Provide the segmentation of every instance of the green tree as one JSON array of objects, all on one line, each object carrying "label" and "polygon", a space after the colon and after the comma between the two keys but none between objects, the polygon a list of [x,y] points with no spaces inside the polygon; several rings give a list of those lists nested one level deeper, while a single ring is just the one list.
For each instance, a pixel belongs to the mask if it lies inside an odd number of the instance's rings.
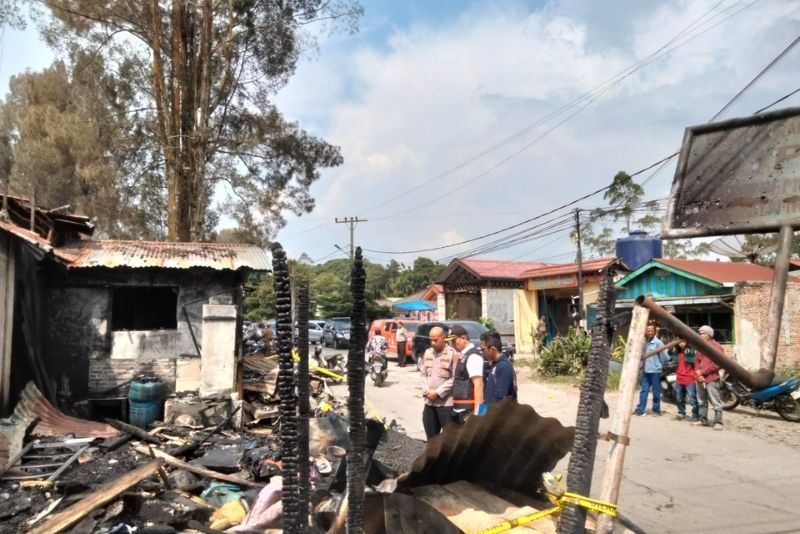
[{"label": "green tree", "polygon": [[243,314],[245,319],[252,321],[258,321],[275,317],[275,295],[272,275],[267,273],[252,273],[248,278],[244,285]]},{"label": "green tree", "polygon": [[[600,257],[610,257],[616,254],[616,238],[627,234],[634,229],[641,229],[656,233],[660,230],[662,220],[657,202],[641,200],[645,193],[644,188],[638,184],[624,171],[620,171],[613,177],[611,185],[604,194],[604,199],[608,202],[608,206],[594,209],[581,221],[581,237],[583,248]],[[663,245],[664,257],[686,258],[702,256],[709,252],[707,243],[694,244],[691,240],[664,240]],[[573,239],[577,238],[573,231]]]},{"label": "green tree", "polygon": [[[343,28],[354,30],[363,9],[352,0],[239,0],[232,2],[169,0],[50,0],[31,10],[46,41],[60,51],[78,49],[92,50],[92,56],[110,68],[126,86],[120,89],[128,106],[122,113],[130,132],[139,132],[142,138],[128,139],[134,148],[158,154],[160,186],[166,194],[167,239],[179,241],[206,240],[220,213],[225,213],[252,234],[263,240],[285,223],[281,213],[288,210],[300,214],[312,211],[314,204],[308,189],[319,177],[319,169],[343,163],[339,149],[303,131],[296,123],[284,119],[272,100],[294,72],[299,55],[315,45],[313,37],[306,29],[313,23],[326,24],[331,31]],[[0,0],[0,22],[19,25],[21,1]],[[224,188],[229,194],[226,202],[212,206],[213,193]]]},{"label": "green tree", "polygon": [[163,239],[166,234],[163,218],[158,215],[164,211],[163,192],[158,188],[157,154],[134,149],[140,132],[130,130],[127,122],[120,113],[126,102],[119,81],[106,70],[102,62],[80,49],[74,49],[66,61],[59,61],[40,72],[27,72],[10,79],[10,92],[0,106],[0,136],[4,140],[3,159],[12,192],[22,196],[34,195],[37,204],[53,208],[69,204],[75,211],[93,215],[97,220],[97,237]]}]

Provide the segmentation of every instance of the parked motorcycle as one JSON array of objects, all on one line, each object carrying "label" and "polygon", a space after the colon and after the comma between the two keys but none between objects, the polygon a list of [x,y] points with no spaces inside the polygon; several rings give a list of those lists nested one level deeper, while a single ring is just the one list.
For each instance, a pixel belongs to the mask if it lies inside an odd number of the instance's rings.
[{"label": "parked motorcycle", "polygon": [[[323,355],[323,350],[321,345],[319,342],[315,344],[313,357],[320,368],[332,371],[343,376],[347,373],[344,366],[344,356],[340,353],[336,353]],[[334,383],[341,383],[341,379],[330,376],[329,379]]]},{"label": "parked motorcycle", "polygon": [[386,355],[385,351],[380,352],[376,351],[370,351],[369,364],[369,372],[371,378],[377,387],[381,387],[388,376],[388,368]]},{"label": "parked motorcycle", "polygon": [[720,383],[720,395],[724,410],[731,410],[740,405],[753,407],[758,410],[769,409],[776,411],[781,418],[793,422],[800,422],[800,383],[797,379],[776,377],[768,387],[757,390],[752,390],[729,376],[725,376]]},{"label": "parked motorcycle", "polygon": [[662,399],[675,403],[677,398],[676,382],[677,378],[676,372],[677,370],[677,362],[668,361],[663,363],[661,377],[661,387]]}]

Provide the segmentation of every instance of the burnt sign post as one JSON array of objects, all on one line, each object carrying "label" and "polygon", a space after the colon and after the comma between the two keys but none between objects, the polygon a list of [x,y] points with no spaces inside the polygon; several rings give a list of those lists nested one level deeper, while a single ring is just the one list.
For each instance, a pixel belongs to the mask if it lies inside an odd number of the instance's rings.
[{"label": "burnt sign post", "polygon": [[779,111],[686,128],[662,235],[663,238],[704,237],[743,233],[780,232],[768,313],[768,331],[760,362],[762,369],[774,371],[794,229],[800,228],[800,108],[788,108]]}]

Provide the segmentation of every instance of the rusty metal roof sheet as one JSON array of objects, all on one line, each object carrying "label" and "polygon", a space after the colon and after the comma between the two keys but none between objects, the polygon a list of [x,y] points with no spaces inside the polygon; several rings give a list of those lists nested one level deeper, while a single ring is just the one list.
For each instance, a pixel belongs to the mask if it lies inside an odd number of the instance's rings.
[{"label": "rusty metal roof sheet", "polygon": [[71,434],[77,437],[101,437],[105,438],[117,435],[118,431],[109,425],[101,423],[79,419],[67,416],[50,404],[33,382],[29,382],[20,394],[20,400],[14,410],[14,416],[23,420],[32,421],[38,418],[39,420],[32,432],[35,436],[42,436],[61,437]]},{"label": "rusty metal roof sheet", "polygon": [[136,241],[105,240],[80,240],[54,250],[56,256],[64,260],[69,268],[117,267],[144,268],[151,267],[185,269],[194,267],[207,268],[218,270],[236,270],[245,268],[255,270],[269,270],[271,267],[266,250],[258,246],[241,244]]},{"label": "rusty metal roof sheet", "polygon": [[653,261],[714,281],[721,284],[751,281],[772,281],[775,272],[769,267],[743,262],[709,261],[704,260],[672,259],[658,258]]},{"label": "rusty metal roof sheet", "polygon": [[[578,270],[578,263],[570,263],[568,264],[552,265],[530,270],[523,273],[521,277],[530,279],[577,274]],[[600,271],[618,259],[614,258],[599,258],[601,259],[587,260],[582,262],[582,272],[596,272]]]},{"label": "rusty metal roof sheet", "polygon": [[410,488],[432,484],[445,484],[461,480],[478,483],[485,483],[535,496],[542,481],[542,473],[553,469],[559,460],[567,454],[572,447],[575,429],[571,427],[564,427],[557,419],[541,417],[531,406],[519,404],[508,398],[498,404],[491,404],[484,416],[467,418],[465,425],[448,425],[442,432],[429,440],[424,453],[416,459],[411,472],[400,478],[400,486]]}]

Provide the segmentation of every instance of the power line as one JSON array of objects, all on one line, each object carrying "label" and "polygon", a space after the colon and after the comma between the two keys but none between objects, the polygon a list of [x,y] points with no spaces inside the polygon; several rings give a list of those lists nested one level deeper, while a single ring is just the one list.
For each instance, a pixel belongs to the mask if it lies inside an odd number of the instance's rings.
[{"label": "power line", "polygon": [[367,252],[382,254],[394,254],[398,255],[411,254],[441,250],[454,247],[495,235],[539,219],[582,201],[608,189],[611,186],[604,186],[604,187],[590,193],[570,202],[516,224],[477,237],[446,245],[423,249],[404,251],[383,251],[368,249],[363,249]]},{"label": "power line", "polygon": [[[487,150],[490,152],[527,132],[586,100],[576,111],[509,156],[460,185],[462,187],[469,185],[501,166],[511,159],[522,153],[586,108],[616,85],[643,68],[680,47],[690,42],[762,0],[755,0],[737,11],[713,25],[691,36],[682,42],[671,48],[667,48],[686,33],[697,23],[719,6],[722,2],[718,3],[708,11],[702,15],[655,52],[631,66],[562,107],[509,137]],[[427,206],[450,194],[454,189],[450,189],[440,196],[412,208],[387,217],[388,218],[412,212]],[[427,185],[463,167],[481,155],[438,175],[427,182]],[[745,0],[740,0],[715,15],[702,24],[706,24],[726,11],[740,4]],[[392,201],[411,194],[416,190],[412,190],[392,197]],[[601,89],[597,94],[592,94]]]},{"label": "power line", "polygon": [[800,36],[799,36],[781,52],[766,66],[721,109],[707,122],[712,122],[721,116],[746,92],[756,83],[770,70],[784,58],[800,41]]},{"label": "power line", "polygon": [[798,88],[768,105],[754,112],[753,115],[758,114],[763,112],[767,110],[781,102],[789,98],[800,91],[800,88]]}]

